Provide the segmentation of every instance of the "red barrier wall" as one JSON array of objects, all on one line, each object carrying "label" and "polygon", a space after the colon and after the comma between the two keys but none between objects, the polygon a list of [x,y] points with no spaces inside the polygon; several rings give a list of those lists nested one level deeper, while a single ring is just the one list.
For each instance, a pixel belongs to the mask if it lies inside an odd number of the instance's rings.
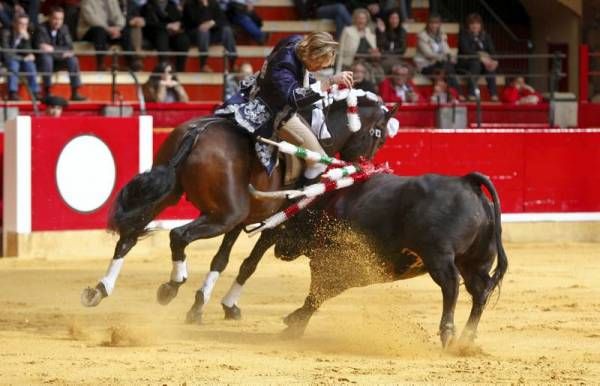
[{"label": "red barrier wall", "polygon": [[[500,195],[503,211],[507,213],[566,212],[591,212],[600,211],[600,175],[594,171],[600,170],[600,130],[504,130],[494,129],[457,131],[435,130],[402,130],[394,139],[389,139],[376,158],[377,162],[388,162],[397,174],[408,175],[417,175],[425,173],[436,173],[452,175],[463,175],[475,170],[490,176]],[[188,203],[160,217],[167,219],[196,217],[198,212]],[[155,131],[154,140],[155,152],[167,136],[168,131]]]},{"label": "red barrier wall", "polygon": [[[138,118],[122,118],[86,117],[84,122],[74,117],[58,119],[50,117],[41,117],[32,120],[31,156],[32,172],[31,200],[32,230],[94,229],[106,226],[109,210],[117,193],[139,170],[138,162],[139,158],[137,147],[139,140]],[[109,198],[104,205],[91,213],[84,215],[70,208],[65,202],[56,188],[56,163],[65,145],[71,139],[84,134],[90,134],[100,139],[107,144],[111,151],[117,166],[115,186]]]},{"label": "red barrier wall", "polygon": [[600,211],[600,176],[594,172],[600,169],[600,130],[474,130],[460,131],[412,130],[401,132],[387,143],[377,156],[379,162],[388,161],[396,173],[406,175],[416,175],[424,173],[437,173],[453,175],[460,175],[475,171],[479,171],[491,177],[500,195],[504,212],[518,213],[523,212],[587,212]]}]

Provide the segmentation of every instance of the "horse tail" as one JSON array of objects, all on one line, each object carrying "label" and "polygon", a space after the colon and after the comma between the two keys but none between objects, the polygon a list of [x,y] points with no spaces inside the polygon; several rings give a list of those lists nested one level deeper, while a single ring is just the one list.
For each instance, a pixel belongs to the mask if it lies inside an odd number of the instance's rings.
[{"label": "horse tail", "polygon": [[153,166],[149,171],[138,174],[121,189],[117,196],[109,215],[108,228],[122,236],[127,234],[140,236],[149,232],[145,228],[154,218],[157,214],[158,205],[175,190],[177,180],[176,173],[178,168],[187,158],[191,152],[197,136],[201,129],[196,125],[190,127],[183,137],[173,156],[166,164]]},{"label": "horse tail", "polygon": [[468,175],[466,177],[479,187],[482,185],[486,188],[492,197],[494,214],[494,231],[497,253],[497,263],[488,288],[488,293],[492,293],[497,287],[500,291],[501,284],[508,267],[508,262],[506,253],[501,238],[502,230],[500,201],[496,190],[490,179],[486,176],[480,173],[475,172]]}]

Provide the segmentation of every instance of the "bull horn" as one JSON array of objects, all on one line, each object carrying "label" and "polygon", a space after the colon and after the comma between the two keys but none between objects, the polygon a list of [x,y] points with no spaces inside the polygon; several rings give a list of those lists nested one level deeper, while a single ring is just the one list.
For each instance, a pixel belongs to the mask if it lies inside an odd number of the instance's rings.
[{"label": "bull horn", "polygon": [[271,199],[285,199],[291,197],[296,197],[303,194],[302,191],[296,190],[287,190],[271,191],[267,192],[258,190],[250,183],[248,188],[249,192],[254,198],[262,200]]}]

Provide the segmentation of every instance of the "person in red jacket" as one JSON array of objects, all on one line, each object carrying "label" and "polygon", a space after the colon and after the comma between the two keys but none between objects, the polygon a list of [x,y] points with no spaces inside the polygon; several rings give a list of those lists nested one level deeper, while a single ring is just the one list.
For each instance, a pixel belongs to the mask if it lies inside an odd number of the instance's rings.
[{"label": "person in red jacket", "polygon": [[512,78],[507,78],[508,82],[503,91],[501,97],[502,102],[507,104],[526,105],[533,105],[541,103],[542,99],[541,95],[533,89],[530,85],[526,84],[524,78],[520,76]]},{"label": "person in red jacket", "polygon": [[380,95],[385,102],[402,103],[421,103],[423,99],[416,89],[411,79],[412,77],[412,72],[409,66],[404,63],[397,63],[392,68],[391,75],[382,81],[379,86]]}]

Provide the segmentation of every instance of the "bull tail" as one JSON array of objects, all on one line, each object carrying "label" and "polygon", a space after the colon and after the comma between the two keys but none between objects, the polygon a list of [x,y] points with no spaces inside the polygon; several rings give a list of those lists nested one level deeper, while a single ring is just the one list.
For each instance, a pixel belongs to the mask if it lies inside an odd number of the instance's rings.
[{"label": "bull tail", "polygon": [[138,174],[120,190],[110,212],[108,224],[109,229],[122,236],[131,235],[140,236],[148,232],[145,227],[156,217],[159,204],[168,196],[174,192],[177,180],[176,175],[177,170],[187,158],[191,152],[197,136],[201,129],[197,126],[192,126],[184,135],[175,153],[167,164],[153,166],[149,171]]},{"label": "bull tail", "polygon": [[479,187],[484,186],[490,194],[492,198],[494,210],[494,232],[496,241],[497,257],[497,263],[488,288],[488,293],[492,293],[497,287],[500,291],[501,284],[508,267],[508,262],[506,253],[503,246],[501,235],[502,235],[501,212],[500,201],[496,190],[490,179],[486,176],[480,173],[475,172],[468,175],[466,177]]}]

